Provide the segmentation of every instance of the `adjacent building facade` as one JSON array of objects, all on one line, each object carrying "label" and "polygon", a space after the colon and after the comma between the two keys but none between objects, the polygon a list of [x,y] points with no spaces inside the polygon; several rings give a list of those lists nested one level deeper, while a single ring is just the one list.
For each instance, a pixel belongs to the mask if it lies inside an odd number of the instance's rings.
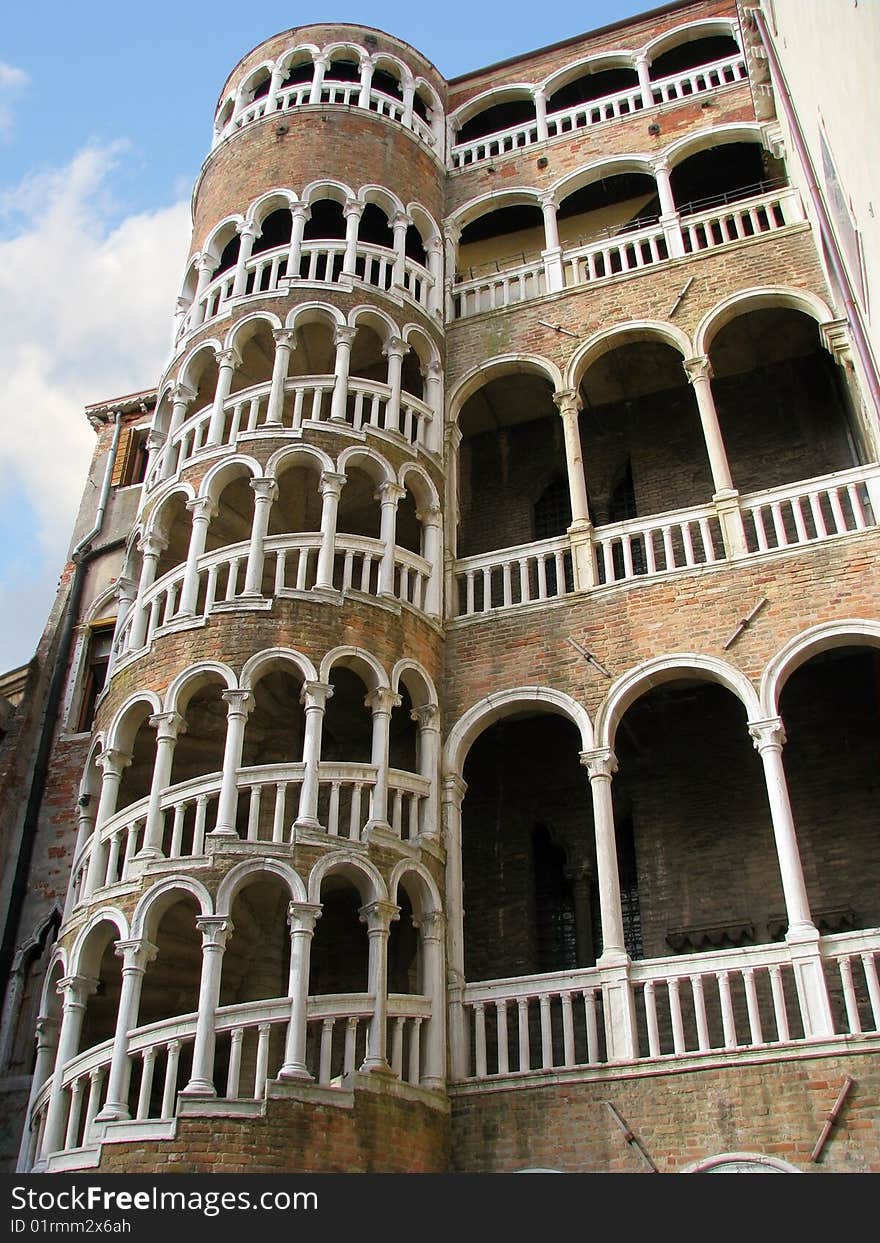
[{"label": "adjacent building facade", "polygon": [[[178,300],[171,357],[156,389],[90,408],[97,453],[59,598],[0,751],[7,916],[0,1065],[8,1115],[7,1156],[20,1169],[130,1171],[879,1170],[880,1029],[878,851],[880,434],[870,286],[877,248],[871,180],[836,141],[840,97],[820,86],[801,103],[804,53],[790,58],[783,0],[754,11],[726,0],[694,0],[448,81],[416,50],[380,30],[338,25],[299,27],[260,44],[231,73],[216,107],[213,145],[194,188],[192,245]],[[858,9],[845,22],[875,38],[877,16]]]}]

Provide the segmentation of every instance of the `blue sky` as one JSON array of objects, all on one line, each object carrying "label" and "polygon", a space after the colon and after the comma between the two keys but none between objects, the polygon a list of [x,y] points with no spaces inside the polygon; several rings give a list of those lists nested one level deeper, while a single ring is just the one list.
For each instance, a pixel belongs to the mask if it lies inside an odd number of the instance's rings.
[{"label": "blue sky", "polygon": [[372,0],[340,5],[236,2],[130,4],[100,0],[34,0],[5,6],[0,32],[0,309],[0,480],[0,671],[29,661],[42,631],[63,563],[91,449],[92,434],[83,416],[83,405],[151,386],[166,361],[172,312],[188,241],[190,188],[209,147],[214,104],[226,76],[246,51],[278,31],[317,21],[348,21],[385,29],[419,48],[447,77],[614,22],[652,7],[632,0],[559,0],[540,9],[540,23],[531,21],[528,8],[487,0],[480,5],[449,0],[433,5]]}]

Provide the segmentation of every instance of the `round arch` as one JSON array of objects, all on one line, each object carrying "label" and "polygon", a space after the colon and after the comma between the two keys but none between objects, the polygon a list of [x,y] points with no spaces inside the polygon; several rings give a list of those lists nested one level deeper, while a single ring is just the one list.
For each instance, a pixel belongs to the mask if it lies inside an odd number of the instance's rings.
[{"label": "round arch", "polygon": [[239,681],[241,689],[250,690],[260,679],[267,668],[281,664],[293,666],[305,681],[318,681],[318,675],[312,662],[306,656],[291,648],[275,647],[263,650],[249,658],[242,669]]},{"label": "round arch", "polygon": [[224,341],[223,351],[231,349],[239,351],[255,334],[261,326],[267,326],[270,331],[282,329],[282,322],[279,316],[271,312],[265,311],[251,313],[238,320],[229,331]]},{"label": "round arch", "polygon": [[[430,676],[421,664],[414,659],[405,657],[397,661],[392,670],[390,684],[392,690],[397,694],[402,679],[407,688],[415,709],[427,705],[438,706],[438,699],[436,689]],[[416,681],[421,683],[424,694],[424,700],[417,703],[408,682],[407,674],[414,674]]]},{"label": "round arch", "polygon": [[560,370],[552,361],[533,355],[517,353],[497,356],[490,361],[477,365],[460,380],[448,399],[448,423],[456,424],[462,408],[467,400],[492,380],[522,371],[537,375],[547,380],[556,393],[566,388]]},{"label": "round arch", "polygon": [[737,23],[731,19],[717,18],[709,18],[688,23],[665,32],[649,42],[641,52],[650,61],[679,44],[717,35],[729,35],[739,43],[737,32]]},{"label": "round arch", "polygon": [[648,155],[639,153],[633,153],[605,158],[591,163],[565,175],[548,188],[548,193],[552,194],[555,204],[560,205],[564,199],[593,182],[628,173],[639,173],[655,178],[655,159]]},{"label": "round arch", "polygon": [[290,210],[299,200],[297,195],[294,191],[281,187],[277,187],[266,192],[251,203],[247,209],[245,216],[247,221],[260,228],[268,216],[273,212],[279,210]]},{"label": "round arch", "polygon": [[491,212],[514,206],[532,206],[540,210],[541,191],[532,187],[521,186],[503,190],[491,191],[472,200],[458,208],[449,219],[448,224],[462,230],[472,222]]},{"label": "round arch", "polygon": [[269,458],[266,465],[265,474],[267,478],[278,478],[293,463],[298,459],[306,458],[315,460],[322,471],[335,472],[335,463],[326,452],[314,446],[303,444],[294,446],[288,446],[278,450]]},{"label": "round arch", "polygon": [[748,721],[759,719],[760,707],[758,696],[751,682],[743,673],[725,661],[695,653],[677,653],[645,661],[619,678],[612,686],[596,717],[596,748],[613,748],[618,725],[626,710],[648,690],[681,677],[702,674],[703,679],[723,685],[743,703]]},{"label": "round arch", "polygon": [[445,744],[443,771],[445,775],[461,775],[468,751],[475,740],[489,725],[525,707],[534,707],[538,710],[557,714],[569,719],[579,731],[583,750],[591,750],[595,747],[593,725],[585,708],[564,692],[540,686],[515,688],[490,694],[470,707],[453,727]]},{"label": "round arch", "polygon": [[533,99],[533,84],[519,82],[490,88],[481,92],[463,104],[450,115],[449,120],[455,132],[478,114],[498,104],[519,100],[529,101]]},{"label": "round arch", "polygon": [[353,851],[341,850],[325,856],[316,863],[309,874],[308,883],[308,901],[320,904],[322,883],[330,875],[338,874],[351,882],[359,892],[363,905],[376,901],[387,900],[388,892],[384,879],[376,866],[369,860]]},{"label": "round arch", "polygon": [[303,303],[297,306],[289,312],[285,320],[284,327],[288,329],[297,330],[310,323],[328,323],[333,329],[346,326],[346,319],[344,313],[338,308],[330,304],[316,301]]},{"label": "round arch", "polygon": [[549,98],[563,87],[576,80],[583,75],[616,68],[634,69],[635,54],[631,50],[621,49],[599,53],[582,59],[553,72],[541,83],[541,88]]},{"label": "round arch", "polygon": [[786,682],[797,669],[816,655],[834,648],[853,645],[880,647],[880,622],[862,619],[845,619],[826,623],[812,627],[792,638],[769,661],[762,678],[760,692],[760,709],[765,719],[777,716],[779,711],[779,699]]},{"label": "round arch", "polygon": [[228,665],[217,661],[205,660],[189,667],[178,674],[169,686],[166,696],[165,711],[171,712],[180,710],[181,705],[185,706],[198,688],[213,677],[217,677],[226,684],[226,689],[237,689],[236,675]]},{"label": "round arch", "polygon": [[425,866],[416,860],[402,859],[395,864],[390,876],[388,885],[389,899],[398,906],[397,898],[400,885],[409,877],[416,877],[415,894],[409,894],[411,902],[414,896],[418,897],[418,905],[413,901],[413,914],[417,917],[432,913],[442,913],[443,909],[440,891],[435,881]]},{"label": "round arch", "polygon": [[739,142],[749,142],[766,147],[766,127],[756,122],[735,122],[708,129],[700,130],[686,135],[668,146],[662,153],[661,159],[668,163],[669,168],[673,169],[691,156],[705,150]]},{"label": "round arch", "polygon": [[328,683],[330,672],[338,663],[365,674],[369,691],[381,687],[386,689],[390,685],[387,673],[379,661],[367,651],[356,646],[342,645],[327,652],[321,662],[319,681]]},{"label": "round arch", "polygon": [[107,731],[107,749],[117,750],[127,753],[134,740],[134,734],[144,718],[138,717],[138,725],[132,730],[128,719],[132,714],[132,709],[141,704],[146,704],[149,710],[148,715],[155,715],[163,710],[159,695],[153,691],[145,690],[132,693],[117,710]]},{"label": "round arch", "polygon": [[685,332],[673,324],[662,321],[643,320],[639,321],[630,321],[601,330],[578,348],[569,361],[564,382],[560,387],[576,391],[588,370],[604,355],[621,346],[641,342],[659,340],[680,353],[683,359],[691,357],[693,350],[691,340]]},{"label": "round arch", "polygon": [[[187,386],[197,392],[198,388],[198,378],[201,373],[203,361],[215,363],[217,354],[221,352],[223,348],[218,338],[211,338],[200,342],[187,355],[180,366],[175,385]],[[201,358],[204,354],[208,355],[207,361]],[[200,365],[196,371],[195,367],[197,361]]]},{"label": "round arch", "polygon": [[338,460],[336,470],[341,474],[346,474],[350,465],[359,466],[372,476],[378,486],[395,481],[395,475],[392,467],[383,456],[371,448],[358,446],[353,446],[344,450]]},{"label": "round arch", "polygon": [[115,928],[119,935],[114,940],[129,940],[129,926],[126,916],[118,907],[108,906],[94,912],[80,930],[70,951],[69,960],[70,975],[97,976],[101,956],[110,940],[105,941],[99,953],[95,955],[92,962],[93,952],[88,940],[103,922]]},{"label": "round arch", "polygon": [[245,473],[249,473],[252,478],[259,478],[263,472],[258,460],[243,454],[237,454],[214,465],[205,475],[200,486],[199,496],[217,501],[223,489],[230,480],[242,471],[238,468],[244,468]]},{"label": "round arch", "polygon": [[214,911],[213,901],[207,888],[195,878],[184,875],[172,875],[150,888],[139,901],[134,912],[132,922],[132,938],[145,937],[150,940],[154,935],[159,922],[166,911],[182,897],[186,896],[194,898],[200,909],[200,915],[211,915]]},{"label": "round arch", "polygon": [[738,316],[762,309],[781,307],[800,312],[814,319],[818,324],[829,323],[834,319],[833,313],[823,300],[811,291],[787,286],[765,286],[743,289],[716,304],[703,318],[696,329],[694,347],[696,356],[708,355],[714,339],[723,328]]},{"label": "round arch", "polygon": [[263,876],[271,875],[280,879],[289,891],[292,902],[305,902],[307,898],[307,888],[299,874],[292,866],[280,860],[268,859],[245,860],[234,866],[224,877],[217,890],[216,911],[218,915],[229,915],[234,901],[239,892],[253,880]]}]

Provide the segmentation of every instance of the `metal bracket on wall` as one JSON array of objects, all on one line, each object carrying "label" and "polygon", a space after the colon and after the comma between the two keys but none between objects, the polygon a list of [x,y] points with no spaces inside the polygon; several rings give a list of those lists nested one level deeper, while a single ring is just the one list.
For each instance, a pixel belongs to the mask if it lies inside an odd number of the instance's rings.
[{"label": "metal bracket on wall", "polygon": [[852,1076],[846,1075],[836,1101],[827,1119],[810,1157],[810,1163],[817,1163],[826,1144],[837,1118],[843,1107],[847,1096],[855,1081]]},{"label": "metal bracket on wall", "polygon": [[605,1101],[606,1106],[620,1129],[627,1143],[636,1150],[652,1172],[659,1174],[659,1170],[637,1136],[633,1133],[628,1124],[610,1101]]},{"label": "metal bracket on wall", "polygon": [[723,650],[729,649],[757,614],[768,602],[767,597],[762,597],[753,608],[745,617],[741,619],[736,628],[728,638],[723,645]]}]

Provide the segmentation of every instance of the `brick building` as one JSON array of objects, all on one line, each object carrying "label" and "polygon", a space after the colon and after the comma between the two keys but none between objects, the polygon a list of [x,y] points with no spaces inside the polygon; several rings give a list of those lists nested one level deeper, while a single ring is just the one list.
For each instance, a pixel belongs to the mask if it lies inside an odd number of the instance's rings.
[{"label": "brick building", "polygon": [[[17,670],[0,761],[6,921],[0,1067],[7,1161],[23,1169],[129,1171],[489,1171],[880,1170],[878,750],[880,431],[867,290],[877,238],[862,191],[841,215],[849,149],[816,171],[812,125],[824,85],[800,112],[785,69],[798,47],[786,0],[754,12],[727,0],[688,0],[451,81],[393,35],[350,25],[287,30],[244,56],[219,95],[212,147],[194,189],[192,250],[182,279],[172,355],[156,389],[89,408],[96,453],[59,598],[24,686]],[[877,18],[861,8],[845,20],[874,32]],[[815,1142],[835,1107],[836,1124],[819,1153]]]}]

